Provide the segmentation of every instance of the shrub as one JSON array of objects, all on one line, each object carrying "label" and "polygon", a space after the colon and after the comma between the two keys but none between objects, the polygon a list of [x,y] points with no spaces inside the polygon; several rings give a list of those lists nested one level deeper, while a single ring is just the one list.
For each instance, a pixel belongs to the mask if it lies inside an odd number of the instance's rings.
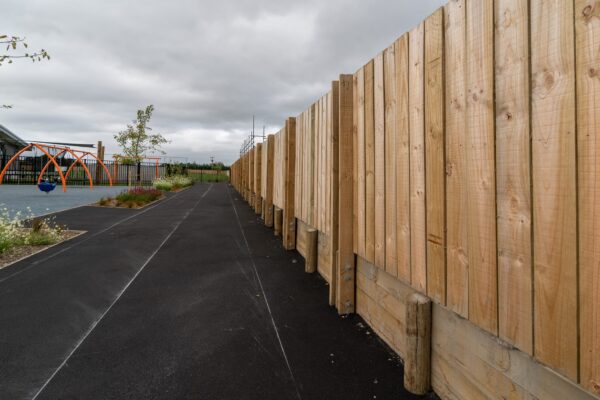
[{"label": "shrub", "polygon": [[193,181],[190,177],[182,175],[173,175],[171,176],[165,177],[158,179],[153,182],[154,187],[159,190],[169,191],[176,190],[187,187],[193,185]]},{"label": "shrub", "polygon": [[136,188],[127,190],[119,194],[116,198],[118,205],[125,205],[130,208],[135,207],[140,204],[143,205],[159,199],[162,195],[162,191],[155,189]]},{"label": "shrub", "polygon": [[171,191],[173,188],[173,184],[165,179],[161,178],[162,179],[158,179],[153,182],[153,186],[158,190],[167,191]]},{"label": "shrub", "polygon": [[63,227],[58,226],[52,219],[44,219],[36,218],[31,220],[31,229],[26,229],[26,225],[21,218],[21,213],[17,213],[14,217],[10,217],[8,210],[5,208],[0,211],[0,254],[16,246],[29,245],[49,245],[58,242],[63,231]]}]

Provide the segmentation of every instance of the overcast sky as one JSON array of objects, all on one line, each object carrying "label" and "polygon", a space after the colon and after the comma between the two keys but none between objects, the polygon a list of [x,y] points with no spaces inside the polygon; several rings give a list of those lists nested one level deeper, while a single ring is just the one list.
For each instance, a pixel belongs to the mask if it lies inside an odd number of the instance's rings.
[{"label": "overcast sky", "polygon": [[52,61],[33,64],[28,60],[0,67],[0,104],[13,104],[13,110],[0,110],[0,122],[24,139],[93,143],[103,139],[109,153],[119,152],[113,137],[134,118],[137,109],[154,103],[155,112],[151,126],[172,142],[163,149],[171,156],[187,157],[191,161],[207,162],[211,156],[230,164],[237,157],[241,142],[251,129],[252,115],[256,115],[257,127],[267,126],[267,133],[275,132],[287,116],[296,116],[327,91],[331,82],[341,73],[353,73],[371,58],[442,5],[446,0],[211,0],[101,0],[2,0],[2,34],[26,36],[31,50],[46,48],[52,57]]}]

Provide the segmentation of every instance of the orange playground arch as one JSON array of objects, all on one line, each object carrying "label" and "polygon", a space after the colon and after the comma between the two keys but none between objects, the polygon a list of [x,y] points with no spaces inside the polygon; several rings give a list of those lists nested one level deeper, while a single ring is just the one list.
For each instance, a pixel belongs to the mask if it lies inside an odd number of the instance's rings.
[{"label": "orange playground arch", "polygon": [[[49,160],[43,168],[37,180],[38,184],[42,181],[43,176],[52,163],[60,176],[63,192],[66,192],[66,181],[76,164],[80,164],[83,168],[88,178],[91,190],[93,187],[93,179],[89,170],[83,161],[86,156],[90,156],[94,158],[98,164],[102,166],[108,177],[110,186],[113,185],[112,177],[106,165],[94,154],[86,151],[76,150],[64,147],[38,143],[31,143],[14,155],[8,162],[0,173],[0,186],[3,182],[4,176],[11,164],[21,156],[24,152],[35,149],[39,150],[47,156]],[[56,159],[67,152],[74,157],[75,161],[67,170],[64,175],[62,170]],[[55,155],[50,154],[51,149],[56,151]]]}]

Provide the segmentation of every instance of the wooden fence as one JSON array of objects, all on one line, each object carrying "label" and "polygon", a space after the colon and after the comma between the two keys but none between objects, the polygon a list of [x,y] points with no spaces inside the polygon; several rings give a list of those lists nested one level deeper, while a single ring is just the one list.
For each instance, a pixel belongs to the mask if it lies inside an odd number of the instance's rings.
[{"label": "wooden fence", "polygon": [[[400,354],[402,345],[394,345],[390,325],[404,323],[373,283],[376,275],[391,285],[399,285],[427,295],[442,308],[459,316],[591,392],[600,394],[600,137],[600,2],[593,0],[452,0],[408,33],[404,34],[351,76],[342,75],[329,92],[263,144],[261,198],[272,196],[274,206],[293,214],[298,224],[296,247],[305,254],[305,231],[312,228],[319,230],[319,271],[331,285],[332,303],[342,312],[359,311]],[[255,149],[233,165],[233,184],[242,193],[250,191],[244,161]],[[493,387],[487,395],[502,393],[507,388]],[[536,393],[523,382],[520,393]],[[437,360],[434,350],[434,362],[451,364],[449,358]],[[470,393],[454,387],[453,395]],[[290,238],[285,248],[295,248]]]}]

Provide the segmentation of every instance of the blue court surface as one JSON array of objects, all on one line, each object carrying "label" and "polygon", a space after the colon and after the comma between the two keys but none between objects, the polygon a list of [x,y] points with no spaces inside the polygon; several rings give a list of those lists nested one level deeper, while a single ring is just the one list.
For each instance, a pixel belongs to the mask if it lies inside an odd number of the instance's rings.
[{"label": "blue court surface", "polygon": [[67,193],[63,192],[61,187],[57,186],[55,190],[47,194],[41,191],[34,185],[0,185],[0,209],[7,208],[11,216],[20,211],[25,218],[31,215],[38,216],[69,209],[93,203],[104,197],[114,196],[122,191],[126,190],[125,186],[106,187],[104,186],[94,187],[91,191],[89,187],[79,187],[73,186],[67,187]]}]

